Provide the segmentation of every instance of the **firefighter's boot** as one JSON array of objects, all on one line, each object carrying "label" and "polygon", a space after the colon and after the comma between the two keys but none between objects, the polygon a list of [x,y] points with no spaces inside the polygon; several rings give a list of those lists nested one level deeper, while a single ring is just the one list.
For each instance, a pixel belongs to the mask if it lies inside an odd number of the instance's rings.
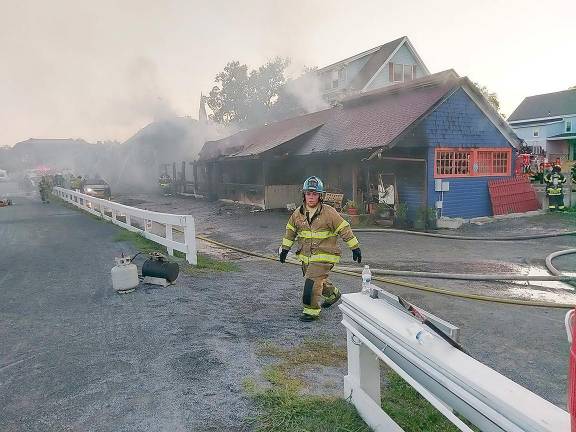
[{"label": "firefighter's boot", "polygon": [[321,297],[324,277],[314,279],[306,278],[305,281],[302,299],[303,305],[303,311],[300,320],[306,322],[317,320],[319,318],[321,309],[318,304],[319,297]]},{"label": "firefighter's boot", "polygon": [[324,300],[321,306],[324,308],[327,308],[331,306],[337,302],[341,297],[341,293],[339,289],[335,287],[333,287],[333,291],[330,295],[324,296]]}]

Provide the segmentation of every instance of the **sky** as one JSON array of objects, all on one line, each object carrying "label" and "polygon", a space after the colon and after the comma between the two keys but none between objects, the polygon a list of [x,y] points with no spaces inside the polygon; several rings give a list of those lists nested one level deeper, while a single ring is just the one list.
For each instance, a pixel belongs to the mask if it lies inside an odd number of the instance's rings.
[{"label": "sky", "polygon": [[214,77],[230,61],[235,59],[254,68],[276,56],[292,58],[291,73],[297,74],[304,65],[321,67],[405,35],[409,38],[432,73],[452,68],[498,94],[502,112],[508,116],[525,96],[564,90],[576,84],[576,34],[573,0],[550,0],[544,3],[531,0],[414,0],[407,2],[383,0],[346,1],[334,0],[253,0],[231,1],[159,0],[0,0],[0,145],[11,145],[29,138],[82,138],[91,142],[102,140],[125,140],[155,118],[172,115],[197,117],[201,92],[209,93]]}]

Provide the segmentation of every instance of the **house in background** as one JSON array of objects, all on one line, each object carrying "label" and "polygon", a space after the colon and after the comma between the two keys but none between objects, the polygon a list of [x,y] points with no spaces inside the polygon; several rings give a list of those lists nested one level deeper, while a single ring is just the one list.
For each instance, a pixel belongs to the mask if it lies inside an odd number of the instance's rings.
[{"label": "house in background", "polygon": [[321,94],[329,102],[338,101],[354,93],[370,91],[390,85],[409,81],[431,74],[408,38],[405,36],[324,67],[317,71],[321,82]]},{"label": "house in background", "polygon": [[549,162],[559,159],[563,162],[576,160],[576,89],[526,97],[510,116],[508,122],[519,138],[523,139],[528,146],[532,147],[534,153],[545,153]]},{"label": "house in background", "polygon": [[513,163],[520,141],[508,125],[467,78],[461,78],[452,69],[443,72],[396,84],[346,98],[330,109],[240,132],[222,140],[207,142],[199,155],[196,193],[260,206],[264,208],[284,208],[287,204],[301,202],[301,186],[306,176],[317,175],[323,179],[328,191],[345,194],[345,200],[355,200],[364,211],[370,203],[378,202],[378,186],[386,179],[396,186],[398,202],[406,203],[410,218],[414,219],[419,207],[435,207],[442,216],[470,218],[492,214],[488,188],[488,180],[513,176]]}]

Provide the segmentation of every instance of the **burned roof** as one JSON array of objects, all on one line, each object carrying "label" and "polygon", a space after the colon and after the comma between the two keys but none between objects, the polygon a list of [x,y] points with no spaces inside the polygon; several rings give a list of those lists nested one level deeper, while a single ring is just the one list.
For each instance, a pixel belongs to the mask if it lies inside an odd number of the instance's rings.
[{"label": "burned roof", "polygon": [[315,129],[323,125],[326,120],[331,114],[331,109],[325,110],[296,117],[273,123],[260,127],[242,131],[221,140],[207,142],[200,153],[200,160],[209,160],[224,156],[231,157],[245,157],[254,156],[265,152]]},{"label": "burned roof", "polygon": [[570,114],[576,114],[576,89],[526,97],[508,118],[509,123],[523,120],[546,118]]},{"label": "burned roof", "polygon": [[426,114],[454,88],[460,83],[460,78],[452,69],[409,82],[387,87],[345,99],[342,105],[318,132],[300,148],[294,153],[298,155],[306,155],[323,152],[335,152],[353,150],[379,148],[389,144],[417,120]]},{"label": "burned roof", "polygon": [[[256,156],[289,142],[294,143],[287,149],[291,155],[302,156],[314,154],[360,150],[374,150],[393,146],[443,101],[461,86],[467,89],[486,114],[509,140],[512,145],[518,144],[518,139],[508,125],[482,96],[467,78],[462,78],[453,70],[448,70],[405,83],[401,83],[352,96],[343,100],[341,105],[322,111],[293,118],[261,127],[243,131],[221,140],[206,143],[201,153],[201,160],[215,159],[219,157],[249,157]],[[312,131],[316,131],[308,136],[304,134]],[[293,141],[297,136],[303,139]]]}]

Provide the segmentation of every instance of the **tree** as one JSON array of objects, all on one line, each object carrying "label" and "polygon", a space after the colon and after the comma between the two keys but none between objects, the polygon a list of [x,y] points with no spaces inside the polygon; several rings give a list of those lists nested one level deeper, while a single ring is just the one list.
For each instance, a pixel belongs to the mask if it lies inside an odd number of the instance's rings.
[{"label": "tree", "polygon": [[478,83],[477,82],[473,82],[473,83],[482,94],[498,113],[499,113],[503,116],[500,112],[500,103],[498,98],[497,93],[489,91],[486,86],[482,86]]},{"label": "tree", "polygon": [[575,90],[576,89],[576,85],[569,87],[568,90]]},{"label": "tree", "polygon": [[247,65],[241,65],[239,61],[233,61],[228,63],[222,72],[216,75],[215,80],[216,84],[210,92],[206,100],[208,107],[212,110],[211,119],[219,123],[233,123],[245,126],[252,126],[267,120],[269,111],[278,99],[279,90],[286,84],[285,71],[286,67],[290,64],[290,60],[276,57],[258,68],[249,72]]},{"label": "tree", "polygon": [[248,69],[246,65],[240,65],[239,61],[232,61],[227,64],[222,72],[218,73],[215,78],[217,85],[212,88],[207,99],[207,103],[212,112],[210,118],[218,123],[240,123],[247,119],[247,109],[249,102],[249,84]]}]

